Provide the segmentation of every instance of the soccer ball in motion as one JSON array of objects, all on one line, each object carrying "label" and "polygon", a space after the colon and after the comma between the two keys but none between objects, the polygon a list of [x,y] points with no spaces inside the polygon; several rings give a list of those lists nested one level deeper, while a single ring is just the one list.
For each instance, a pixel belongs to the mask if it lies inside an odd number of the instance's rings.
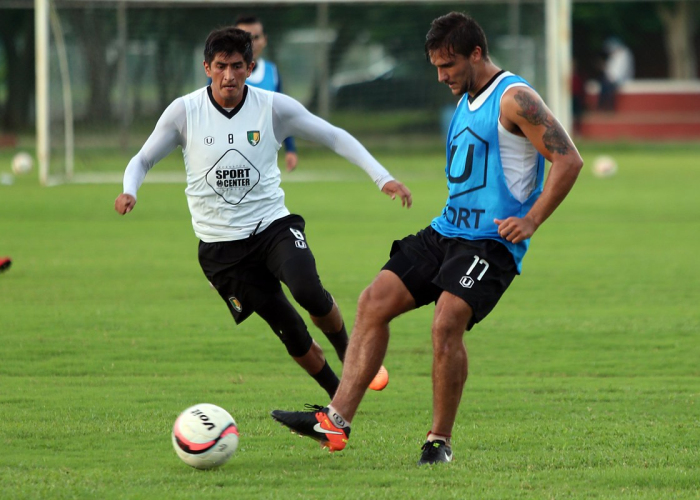
[{"label": "soccer ball in motion", "polygon": [[594,176],[601,178],[610,177],[616,174],[618,169],[617,163],[612,157],[608,156],[599,156],[595,158],[592,169]]},{"label": "soccer ball in motion", "polygon": [[174,424],[172,434],[172,442],[177,455],[187,464],[198,469],[209,469],[222,465],[229,460],[238,447],[239,435],[235,420],[227,411],[217,406],[205,403],[190,407],[181,413]]},{"label": "soccer ball in motion", "polygon": [[15,175],[21,175],[26,174],[30,172],[33,166],[33,160],[32,156],[25,152],[19,152],[13,157],[12,162],[12,170]]}]

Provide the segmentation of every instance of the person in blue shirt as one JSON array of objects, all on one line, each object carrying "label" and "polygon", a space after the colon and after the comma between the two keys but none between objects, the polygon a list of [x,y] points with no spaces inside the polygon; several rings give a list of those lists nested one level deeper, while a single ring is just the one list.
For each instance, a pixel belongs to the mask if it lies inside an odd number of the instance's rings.
[{"label": "person in blue shirt", "polygon": [[[274,410],[271,417],[300,434],[313,438],[332,451],[344,450],[350,436],[350,424],[364,395],[385,356],[389,338],[389,323],[402,313],[435,302],[432,329],[433,361],[432,365],[433,407],[432,425],[422,448],[419,465],[452,461],[451,435],[468,372],[467,352],[463,340],[464,332],[486,317],[521,270],[521,263],[532,235],[569,194],[584,163],[569,136],[534,89],[525,80],[496,66],[490,59],[486,37],[476,20],[456,11],[433,20],[426,38],[425,55],[437,71],[438,81],[447,85],[453,95],[461,97],[448,129],[446,151],[447,200],[441,212],[425,229],[393,243],[390,259],[372,283],[361,293],[339,388],[328,406],[314,406],[315,411],[297,412]],[[546,181],[543,160],[552,163]]]},{"label": "person in blue shirt", "polygon": [[[250,33],[253,41],[253,58],[256,64],[250,76],[246,81],[246,84],[252,86],[275,92],[282,92],[282,82],[276,65],[270,61],[262,58],[261,55],[267,45],[267,35],[265,34],[263,25],[260,19],[254,16],[240,16],[235,23],[235,27],[241,29]],[[284,140],[285,153],[285,162],[287,171],[292,171],[297,167],[298,159],[294,138],[290,137]]]}]

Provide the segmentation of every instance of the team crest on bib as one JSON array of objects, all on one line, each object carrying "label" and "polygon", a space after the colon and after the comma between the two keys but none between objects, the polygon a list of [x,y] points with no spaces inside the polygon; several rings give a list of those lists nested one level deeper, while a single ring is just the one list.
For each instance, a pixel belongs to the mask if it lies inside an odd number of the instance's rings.
[{"label": "team crest on bib", "polygon": [[234,310],[239,313],[242,312],[242,306],[240,302],[237,298],[232,296],[233,297],[229,297],[229,301]]},{"label": "team crest on bib", "polygon": [[210,146],[214,144],[215,141],[213,136],[208,136],[204,138],[204,144],[208,146]]},{"label": "team crest on bib", "polygon": [[206,182],[213,189],[215,193],[223,198],[229,204],[236,205],[240,203],[245,197],[260,181],[260,173],[256,167],[243,155],[238,150],[232,149],[226,152],[206,174]]},{"label": "team crest on bib", "polygon": [[252,146],[256,146],[260,141],[260,131],[248,131],[247,133],[247,137],[248,141]]}]

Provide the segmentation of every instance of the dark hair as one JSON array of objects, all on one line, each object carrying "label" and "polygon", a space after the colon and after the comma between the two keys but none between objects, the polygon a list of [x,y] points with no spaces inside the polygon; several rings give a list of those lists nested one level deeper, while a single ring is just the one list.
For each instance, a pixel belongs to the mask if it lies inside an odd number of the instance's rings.
[{"label": "dark hair", "polygon": [[236,26],[242,25],[242,24],[246,25],[255,24],[261,24],[262,26],[262,21],[257,17],[253,15],[249,15],[243,14],[244,15],[239,15],[234,24]]},{"label": "dark hair", "polygon": [[426,36],[425,49],[425,56],[430,60],[430,53],[438,50],[445,49],[451,54],[458,54],[469,57],[477,46],[481,47],[483,59],[489,60],[486,36],[482,28],[472,17],[460,12],[452,12],[432,20],[431,27]]},{"label": "dark hair", "polygon": [[205,62],[210,65],[216,55],[223,52],[227,57],[235,53],[240,53],[247,65],[250,65],[253,59],[252,44],[252,40],[250,34],[243,30],[233,27],[225,27],[211,32],[205,42],[204,55]]}]

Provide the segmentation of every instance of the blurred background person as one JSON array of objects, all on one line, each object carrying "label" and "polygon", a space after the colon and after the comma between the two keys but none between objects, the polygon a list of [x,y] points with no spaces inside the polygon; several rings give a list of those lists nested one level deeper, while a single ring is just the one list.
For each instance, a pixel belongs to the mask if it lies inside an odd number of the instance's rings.
[{"label": "blurred background person", "polygon": [[607,111],[614,111],[616,107],[617,92],[622,84],[634,78],[634,57],[630,49],[617,37],[609,37],[604,44],[604,51],[606,56],[600,80],[599,109]]},{"label": "blurred background person", "polygon": [[[246,84],[266,90],[282,93],[282,85],[280,76],[276,65],[270,61],[262,58],[261,55],[267,45],[267,35],[265,34],[263,25],[260,19],[254,16],[244,15],[238,17],[235,23],[235,27],[241,29],[250,33],[253,42],[253,58],[256,64],[250,76],[246,81]],[[287,171],[291,171],[296,168],[298,161],[295,143],[291,136],[284,140],[285,153],[285,162]]]}]

